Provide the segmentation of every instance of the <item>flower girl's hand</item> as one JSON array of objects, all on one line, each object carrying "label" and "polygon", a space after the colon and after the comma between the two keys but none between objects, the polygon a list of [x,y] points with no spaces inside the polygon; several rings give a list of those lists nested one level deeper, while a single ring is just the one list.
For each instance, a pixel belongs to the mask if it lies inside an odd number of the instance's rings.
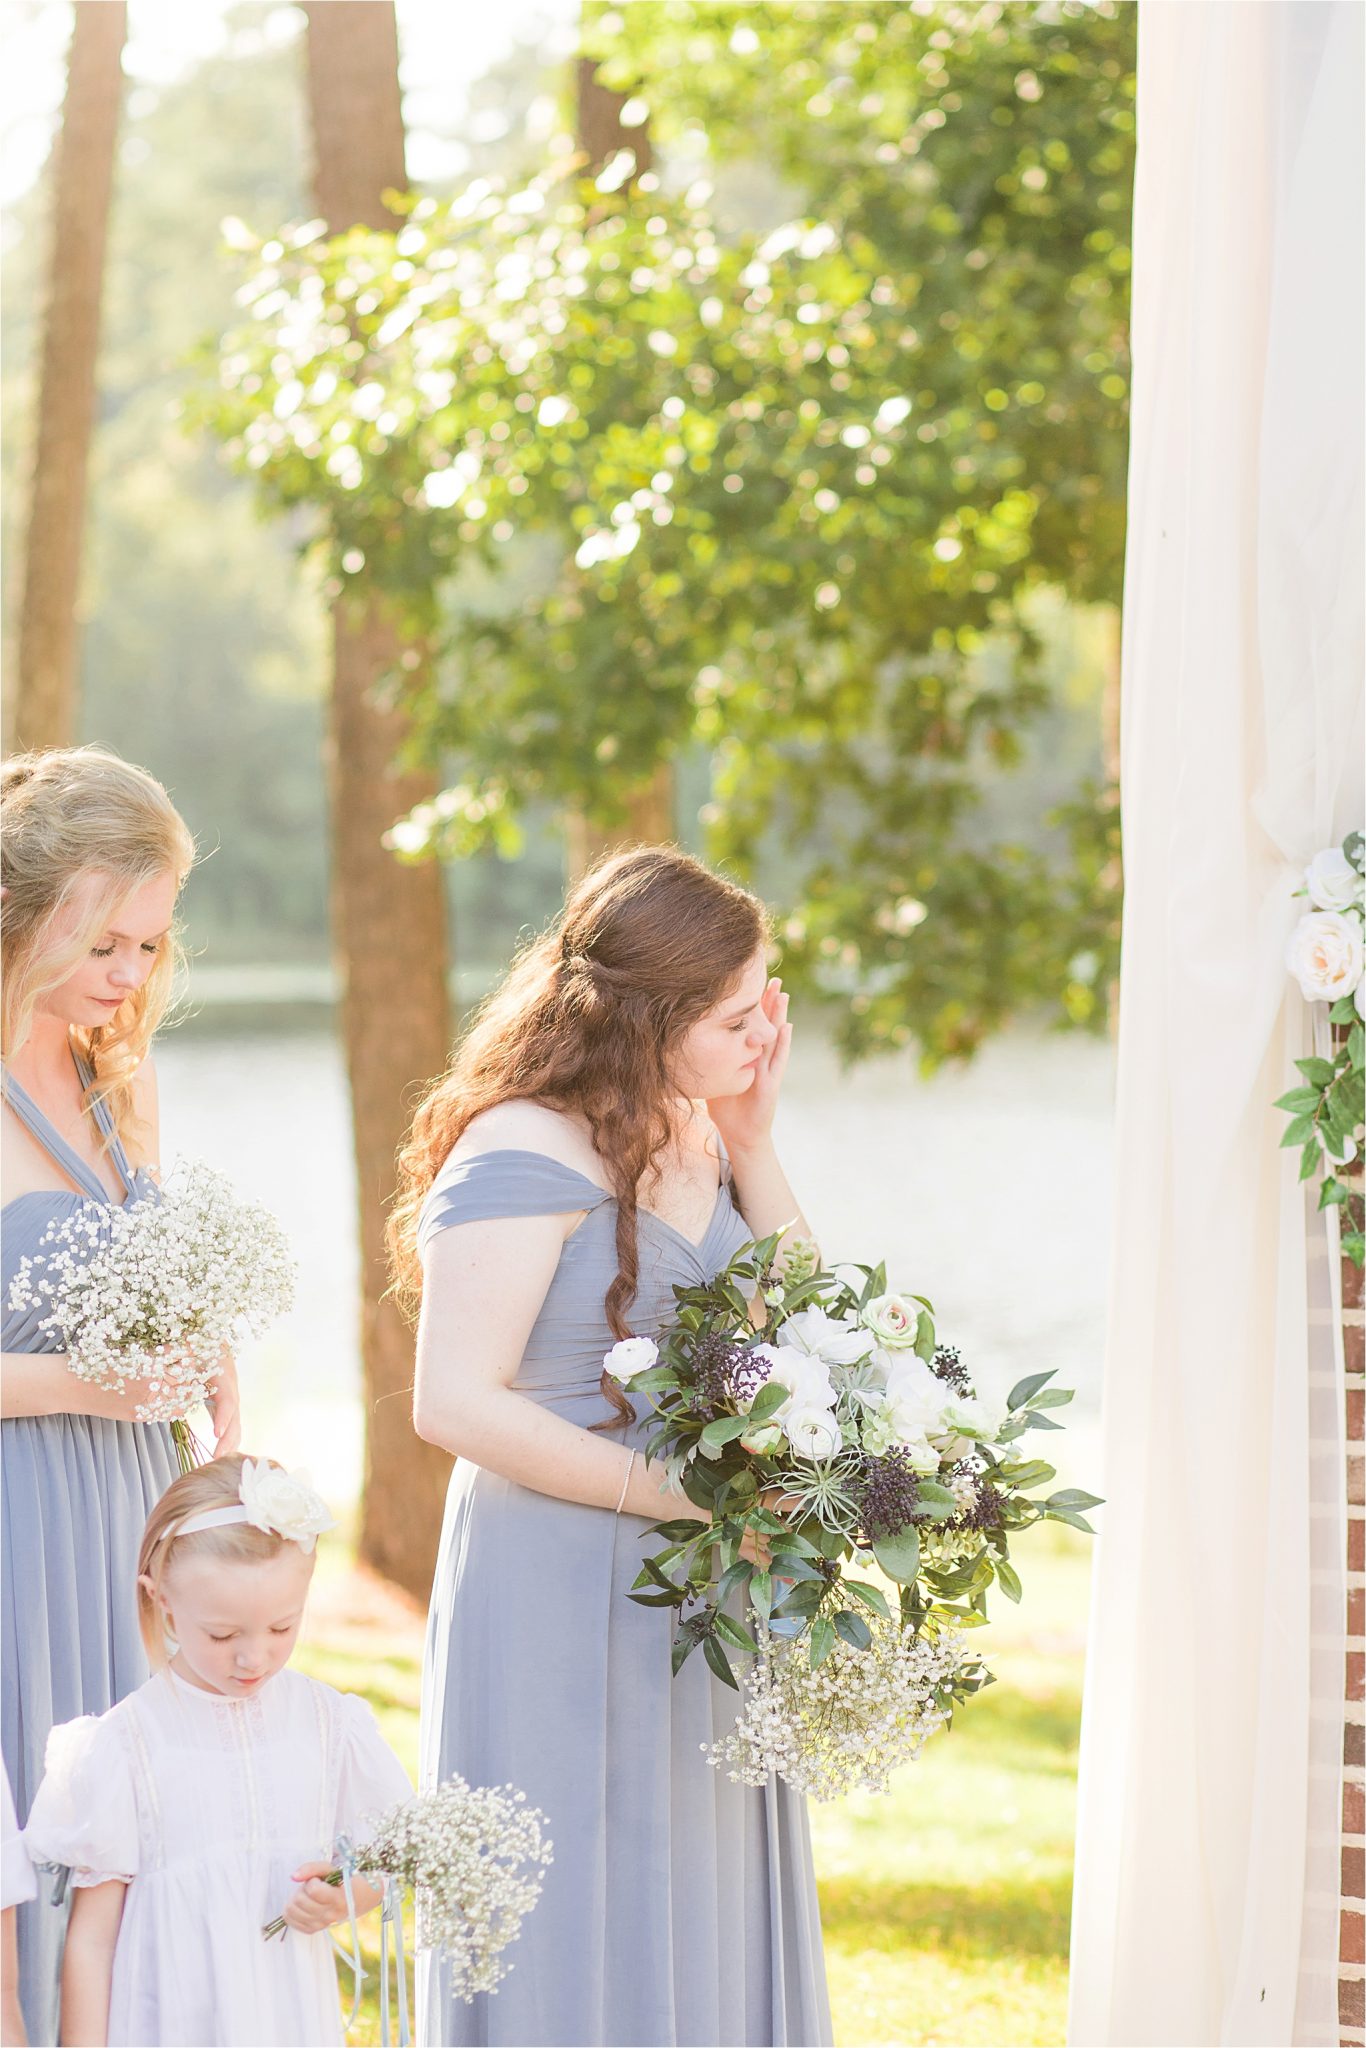
[{"label": "flower girl's hand", "polygon": [[[325,1862],[307,1862],[291,1873],[300,1888],[284,1907],[282,1916],[288,1926],[307,1935],[322,1932],[347,1918],[348,1910],[344,1886],[324,1881],[336,1866]],[[351,1881],[357,1916],[370,1912],[380,1901],[382,1892],[357,1873]]]}]

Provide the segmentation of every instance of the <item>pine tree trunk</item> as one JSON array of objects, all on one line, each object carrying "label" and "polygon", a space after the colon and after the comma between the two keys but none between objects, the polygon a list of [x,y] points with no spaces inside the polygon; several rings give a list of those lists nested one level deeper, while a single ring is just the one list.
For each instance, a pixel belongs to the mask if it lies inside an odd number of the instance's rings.
[{"label": "pine tree trunk", "polygon": [[[672,765],[661,761],[649,781],[626,794],[627,819],[623,827],[614,830],[602,829],[581,813],[571,813],[566,820],[566,854],[570,881],[576,881],[596,859],[620,846],[673,840],[675,833],[675,791]],[[591,59],[576,59],[576,128],[578,145],[589,169],[599,168],[621,149],[629,149],[635,154],[635,176],[651,168],[653,161],[647,125],[624,128],[620,116],[628,97],[602,84]]]},{"label": "pine tree trunk", "polygon": [[12,742],[24,747],[72,744],[77,726],[78,605],[90,443],[94,424],[102,287],[122,84],[121,55],[127,29],[125,0],[76,0],[62,125],[55,152],[48,286],[41,345],[32,480],[27,528]]},{"label": "pine tree trunk", "polygon": [[[387,1290],[382,1228],[395,1183],[394,1164],[416,1086],[440,1071],[447,1055],[450,1031],[444,890],[438,864],[404,867],[382,846],[382,835],[398,816],[435,792],[432,780],[393,767],[406,727],[405,713],[377,702],[376,688],[395,663],[400,644],[378,590],[365,590],[363,571],[334,606],[329,751],[333,941],[342,983],[342,1027],[352,1107],[362,1261],[362,1358],[366,1421],[366,1459],[358,1548],[363,1562],[423,1600],[430,1586],[450,1461],[416,1436],[411,1426],[412,1339]],[[395,7],[363,0],[317,0],[306,8],[308,95],[315,154],[315,201],[330,230],[394,225],[382,194],[406,187]]]}]

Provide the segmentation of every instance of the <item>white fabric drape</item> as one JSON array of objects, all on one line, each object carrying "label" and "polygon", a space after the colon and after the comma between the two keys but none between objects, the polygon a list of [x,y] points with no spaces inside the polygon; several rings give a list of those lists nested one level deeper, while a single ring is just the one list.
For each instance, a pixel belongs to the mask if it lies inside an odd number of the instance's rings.
[{"label": "white fabric drape", "polygon": [[1297,1156],[1277,1149],[1286,1119],[1273,1109],[1315,1027],[1282,962],[1303,864],[1362,822],[1362,21],[1357,0],[1144,0],[1140,11],[1132,444],[1123,662],[1122,786],[1127,896],[1120,1006],[1116,1218],[1106,1370],[1104,1479],[1082,1748],[1070,2038],[1077,2048],[1336,2041],[1336,1861],[1344,1622],[1343,1464],[1325,1226],[1296,1184]]}]

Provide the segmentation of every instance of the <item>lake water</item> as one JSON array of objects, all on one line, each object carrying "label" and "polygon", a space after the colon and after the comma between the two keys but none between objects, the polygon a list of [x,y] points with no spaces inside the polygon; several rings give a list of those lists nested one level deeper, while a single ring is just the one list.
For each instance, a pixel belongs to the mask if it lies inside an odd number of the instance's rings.
[{"label": "lake water", "polygon": [[[1051,1368],[1079,1395],[1059,1467],[1069,1477],[1094,1477],[1111,1207],[1113,1048],[1105,1041],[1014,1032],[991,1044],[970,1067],[922,1080],[903,1059],[843,1071],[828,1045],[809,1031],[798,1036],[777,1132],[784,1162],[828,1257],[886,1258],[891,1284],[932,1298],[941,1338],[958,1345],[979,1384],[1003,1390],[1024,1373]],[[285,1322],[241,1354],[246,1446],[307,1467],[337,1505],[354,1498],[360,1484],[362,1448],[353,1170],[340,1045],[328,1030],[211,1031],[202,1022],[159,1046],[164,1158],[203,1157],[276,1212],[295,1243],[300,1269],[297,1305]]]}]

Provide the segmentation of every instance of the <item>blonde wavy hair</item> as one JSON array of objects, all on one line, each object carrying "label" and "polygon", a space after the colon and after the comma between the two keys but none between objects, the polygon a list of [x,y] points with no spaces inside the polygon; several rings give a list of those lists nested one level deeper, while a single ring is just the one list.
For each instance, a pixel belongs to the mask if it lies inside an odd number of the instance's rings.
[{"label": "blonde wavy hair", "polygon": [[[244,1454],[232,1454],[217,1458],[178,1477],[161,1495],[147,1520],[139,1552],[137,1594],[140,1632],[153,1670],[165,1668],[170,1659],[160,1598],[168,1570],[176,1557],[206,1557],[226,1563],[263,1563],[275,1559],[291,1538],[244,1523],[179,1535],[173,1533],[178,1524],[200,1513],[239,1504]],[[284,1470],[273,1459],[259,1458],[255,1464],[273,1470]]]},{"label": "blonde wavy hair", "polygon": [[[97,746],[20,753],[0,765],[0,880],[4,887],[5,978],[0,1010],[0,1040],[5,1058],[12,1057],[29,1035],[36,1004],[70,975],[109,925],[117,908],[133,891],[169,872],[180,889],[195,859],[194,839],[161,784],[148,773]],[[118,1136],[136,1146],[133,1079],[168,1008],[176,972],[183,959],[178,932],[172,928],[147,979],[104,1025],[72,1031],[73,1042],[94,1072],[86,1107],[107,1102]],[[62,932],[77,891],[92,875],[100,881],[76,926]]]}]

